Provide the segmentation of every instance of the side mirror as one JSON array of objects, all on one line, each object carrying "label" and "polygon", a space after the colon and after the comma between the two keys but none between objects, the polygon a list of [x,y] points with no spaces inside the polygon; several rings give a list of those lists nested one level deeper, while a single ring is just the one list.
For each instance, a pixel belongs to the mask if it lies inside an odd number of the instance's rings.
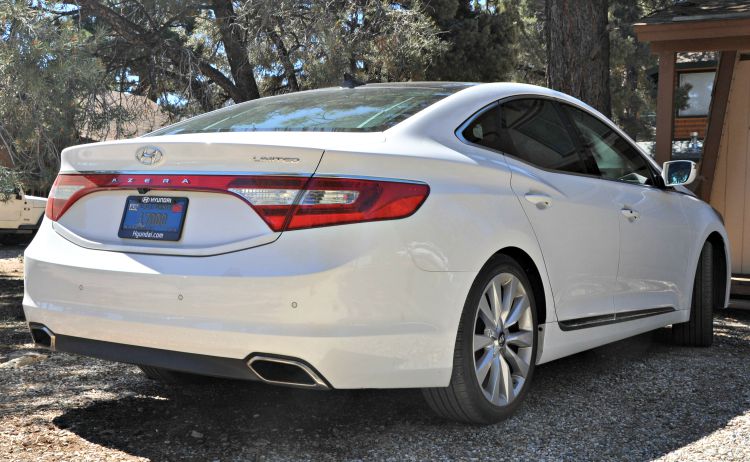
[{"label": "side mirror", "polygon": [[662,176],[665,186],[669,187],[672,186],[686,185],[692,183],[695,179],[697,175],[697,166],[695,162],[684,160],[676,160],[663,163]]}]

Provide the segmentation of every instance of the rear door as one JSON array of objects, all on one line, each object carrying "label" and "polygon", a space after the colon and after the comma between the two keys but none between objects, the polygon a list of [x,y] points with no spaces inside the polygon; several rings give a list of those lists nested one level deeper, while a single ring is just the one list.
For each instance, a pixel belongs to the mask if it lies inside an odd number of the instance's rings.
[{"label": "rear door", "polygon": [[[91,188],[91,192],[76,198],[53,225],[57,232],[75,243],[88,248],[129,252],[180,255],[211,255],[267,244],[278,238],[277,225],[284,220],[286,207],[279,206],[279,216],[274,216],[273,204],[294,201],[298,192],[315,171],[323,153],[323,149],[266,144],[252,141],[258,137],[219,134],[179,135],[81,146],[65,151],[60,179],[71,184],[58,185],[56,194],[81,194],[80,185]],[[143,152],[152,154],[159,159],[143,161]],[[62,201],[55,199],[53,207],[61,208]],[[283,134],[273,134],[277,143]]]},{"label": "rear door", "polygon": [[615,297],[615,310],[619,313],[666,308],[679,308],[682,295],[679,290],[686,270],[688,250],[692,245],[686,217],[680,204],[681,194],[655,187],[656,172],[637,149],[608,124],[592,115],[571,106],[563,105],[580,135],[585,148],[595,164],[602,181],[607,183],[619,213],[620,241],[620,259]]},{"label": "rear door", "polygon": [[615,288],[619,253],[619,234],[618,211],[614,208],[611,196],[601,180],[590,176],[577,139],[571,132],[571,128],[554,102],[549,100],[526,98],[500,102],[500,138],[512,172],[511,185],[531,223],[543,253],[553,293],[558,320],[574,323],[596,322],[598,318],[608,318],[614,315],[613,293]]}]

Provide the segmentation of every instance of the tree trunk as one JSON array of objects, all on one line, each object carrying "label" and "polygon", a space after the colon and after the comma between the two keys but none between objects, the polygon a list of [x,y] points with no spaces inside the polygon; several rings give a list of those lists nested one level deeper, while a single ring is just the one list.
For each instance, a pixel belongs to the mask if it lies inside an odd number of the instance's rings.
[{"label": "tree trunk", "polygon": [[591,105],[607,116],[611,116],[611,107],[609,81],[609,63],[610,47],[608,29],[608,0],[546,0],[547,78],[547,83],[549,87],[571,95]]},{"label": "tree trunk", "polygon": [[231,95],[235,103],[260,98],[259,90],[254,75],[253,67],[249,60],[244,33],[241,27],[235,22],[236,14],[231,0],[214,0],[214,11],[229,65],[232,77],[238,90]]}]

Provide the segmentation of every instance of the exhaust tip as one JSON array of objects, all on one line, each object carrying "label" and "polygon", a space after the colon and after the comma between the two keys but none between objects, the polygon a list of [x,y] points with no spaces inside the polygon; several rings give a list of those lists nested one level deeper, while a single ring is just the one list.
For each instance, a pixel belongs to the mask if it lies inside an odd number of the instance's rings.
[{"label": "exhaust tip", "polygon": [[247,363],[249,368],[263,381],[270,384],[290,386],[312,389],[330,389],[328,385],[318,374],[314,369],[300,360],[289,358],[283,358],[259,355],[251,358]]},{"label": "exhaust tip", "polygon": [[53,350],[55,349],[55,335],[50,329],[45,326],[41,324],[34,323],[30,323],[29,327],[33,342],[36,346],[41,347],[47,348]]}]

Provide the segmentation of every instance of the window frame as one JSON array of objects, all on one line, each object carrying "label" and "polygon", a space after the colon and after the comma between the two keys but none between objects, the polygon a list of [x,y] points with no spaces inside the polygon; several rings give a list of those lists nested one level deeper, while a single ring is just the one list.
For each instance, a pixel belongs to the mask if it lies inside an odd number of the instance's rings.
[{"label": "window frame", "polygon": [[[454,130],[454,134],[462,143],[508,157],[534,168],[550,173],[590,178],[638,187],[643,187],[665,191],[677,191],[673,188],[660,186],[661,171],[652,159],[644,154],[637,146],[632,143],[622,130],[605,118],[600,117],[590,111],[585,107],[563,99],[548,95],[530,94],[518,94],[496,100],[484,106],[475,112]],[[578,173],[545,168],[509,153],[474,143],[465,139],[463,132],[474,120],[490,109],[497,107],[501,109],[504,103],[520,99],[540,99],[552,102],[567,128],[572,139],[579,151],[579,155],[586,166],[587,173]],[[596,162],[590,152],[585,157],[581,154],[586,151],[580,133],[568,114],[560,105],[564,104],[577,109],[595,118],[614,130],[616,134],[625,140],[646,163],[652,173],[653,185],[631,183],[603,177],[599,174],[592,172],[590,162]]]},{"label": "window frame", "polygon": [[[677,87],[682,87],[681,81],[682,77],[692,74],[707,73],[712,73],[714,82],[712,90],[709,95],[709,106],[706,111],[706,114],[702,115],[688,115],[680,114],[681,109],[676,109],[674,116],[675,118],[686,119],[695,119],[708,118],[710,111],[710,104],[713,98],[713,89],[716,85],[716,77],[718,69],[714,67],[709,67],[704,69],[688,69],[679,71],[676,73]],[[690,99],[688,94],[688,103]]]}]

